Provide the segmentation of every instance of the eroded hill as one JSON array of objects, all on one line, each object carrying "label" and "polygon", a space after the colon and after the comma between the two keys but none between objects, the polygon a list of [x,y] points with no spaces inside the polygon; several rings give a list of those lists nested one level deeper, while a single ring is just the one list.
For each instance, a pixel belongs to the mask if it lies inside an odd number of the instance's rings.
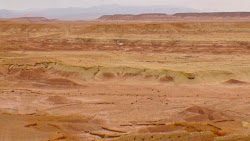
[{"label": "eroded hill", "polygon": [[211,22],[143,23],[124,23],[74,22],[38,23],[19,23],[11,21],[2,21],[0,25],[0,140],[18,140],[22,141],[31,140],[37,141],[44,140],[126,140],[207,140],[212,141],[249,140],[249,111],[250,71],[250,57],[249,38],[250,26],[249,22]]}]

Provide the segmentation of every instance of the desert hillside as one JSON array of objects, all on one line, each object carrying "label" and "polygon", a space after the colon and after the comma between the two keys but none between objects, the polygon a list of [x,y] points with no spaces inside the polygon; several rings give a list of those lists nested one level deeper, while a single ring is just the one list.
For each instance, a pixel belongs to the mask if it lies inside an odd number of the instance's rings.
[{"label": "desert hillside", "polygon": [[233,22],[223,23],[218,22],[210,23],[211,22],[181,23],[126,23],[120,24],[114,23],[82,22],[36,23],[37,24],[27,23],[3,22],[0,25],[0,39],[1,49],[7,51],[56,51],[60,50],[89,51],[113,51],[111,50],[128,52],[167,53],[182,53],[191,54],[195,53],[218,54],[249,54],[249,41],[250,23],[248,22],[238,23],[240,22],[232,23]]},{"label": "desert hillside", "polygon": [[[111,141],[127,140],[192,141],[200,140],[215,141],[249,141],[249,126],[250,120],[249,116],[250,68],[250,22],[245,20],[217,22],[210,22],[193,20],[192,22],[183,21],[171,22],[157,22],[165,18],[173,19],[174,15],[156,14],[144,14],[135,16],[134,15],[102,17],[106,20],[126,19],[142,20],[134,22],[105,22],[101,20],[88,22],[72,21],[61,21],[53,22],[45,18],[22,18],[11,20],[4,20],[0,22],[0,141],[25,141],[29,140],[36,141],[46,140],[53,141],[100,141],[104,140]],[[146,19],[155,20],[154,22],[140,22]]]}]

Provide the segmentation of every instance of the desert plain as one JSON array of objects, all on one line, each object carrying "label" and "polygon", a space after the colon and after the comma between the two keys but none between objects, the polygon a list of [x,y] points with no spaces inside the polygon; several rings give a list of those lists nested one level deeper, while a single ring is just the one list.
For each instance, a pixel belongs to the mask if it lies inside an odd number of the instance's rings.
[{"label": "desert plain", "polygon": [[[89,22],[79,21],[31,22],[15,20],[0,20],[0,141],[24,141],[28,140],[37,141],[68,140],[84,141],[95,140],[126,140],[126,136],[137,135],[127,140],[144,140],[142,135],[160,133],[168,133],[173,131],[200,132],[209,132],[216,138],[221,141],[230,136],[249,136],[250,108],[250,21],[194,21],[183,22],[179,21],[169,22],[117,22],[95,21]],[[177,138],[172,140],[182,140]]]}]

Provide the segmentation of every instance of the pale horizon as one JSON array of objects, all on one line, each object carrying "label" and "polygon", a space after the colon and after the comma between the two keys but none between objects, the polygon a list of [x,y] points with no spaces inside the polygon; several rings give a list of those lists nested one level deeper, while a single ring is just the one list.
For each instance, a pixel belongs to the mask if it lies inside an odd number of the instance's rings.
[{"label": "pale horizon", "polygon": [[45,0],[41,1],[37,0],[36,1],[32,0],[0,0],[0,9],[13,10],[31,10],[29,9],[36,10],[52,8],[68,8],[73,7],[84,8],[96,6],[109,5],[131,6],[155,6],[159,5],[164,6],[169,6],[184,7],[191,8],[202,11],[229,12],[235,12],[246,11],[246,12],[250,11],[249,4],[250,6],[250,1],[248,0],[205,0],[201,1],[193,0],[177,0],[173,1],[167,0],[127,0],[126,2],[121,0],[70,0],[72,1],[64,0]]}]

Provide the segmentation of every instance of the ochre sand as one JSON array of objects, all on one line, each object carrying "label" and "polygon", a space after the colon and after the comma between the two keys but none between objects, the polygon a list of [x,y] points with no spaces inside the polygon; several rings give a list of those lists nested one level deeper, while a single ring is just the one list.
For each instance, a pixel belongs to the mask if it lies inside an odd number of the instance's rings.
[{"label": "ochre sand", "polygon": [[194,134],[204,133],[212,138],[238,136],[245,136],[249,134],[249,130],[243,123],[249,123],[250,65],[249,30],[249,23],[172,23],[138,24],[76,23],[58,23],[32,24],[8,22],[1,22],[0,27],[0,45],[0,140],[97,140],[114,139],[118,140],[151,136],[160,137],[162,133],[166,135],[173,132],[173,136],[185,135],[186,139]]}]

